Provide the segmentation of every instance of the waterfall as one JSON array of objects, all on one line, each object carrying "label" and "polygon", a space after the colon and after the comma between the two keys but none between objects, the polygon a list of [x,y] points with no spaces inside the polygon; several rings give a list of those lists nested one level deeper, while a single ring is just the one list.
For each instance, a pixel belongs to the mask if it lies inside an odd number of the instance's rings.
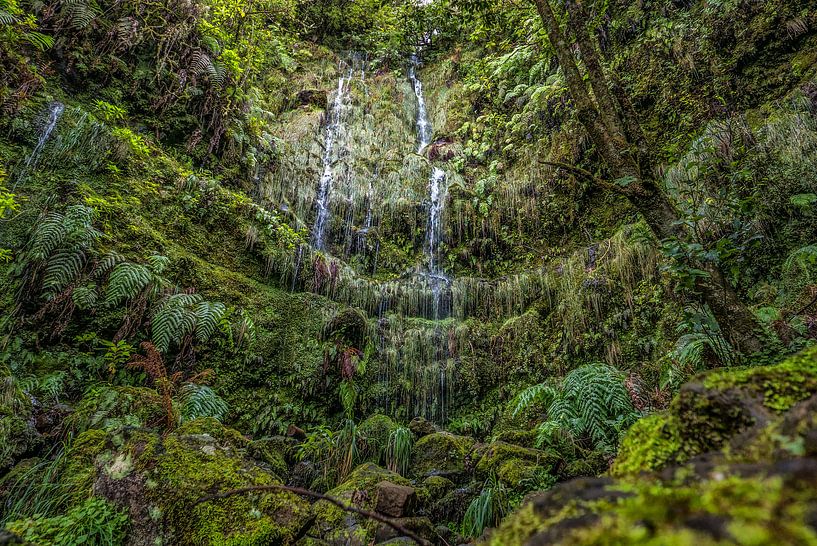
[{"label": "waterfall", "polygon": [[333,183],[335,177],[334,166],[336,159],[336,148],[339,135],[343,131],[344,113],[350,101],[350,84],[354,71],[351,63],[339,78],[333,102],[328,113],[328,120],[325,130],[322,161],[323,168],[318,187],[316,205],[317,213],[311,236],[312,245],[318,250],[326,250],[326,230],[330,213],[330,201]]},{"label": "waterfall", "polygon": [[64,111],[64,105],[59,102],[53,102],[49,108],[49,118],[40,135],[37,144],[26,162],[26,167],[28,167],[35,163],[43,147],[56,127],[60,117]]},{"label": "waterfall", "polygon": [[[427,271],[423,274],[430,286],[433,295],[434,319],[445,318],[450,315],[450,289],[451,281],[445,274],[440,264],[439,249],[443,234],[442,221],[447,195],[447,178],[445,172],[437,167],[433,167],[428,186],[428,196],[429,200],[426,237],[424,248]],[[419,63],[417,57],[413,55],[408,73],[417,101],[417,118],[416,122],[418,137],[418,154],[422,153],[431,142],[433,130],[428,114],[422,83],[417,76],[417,70]]]}]

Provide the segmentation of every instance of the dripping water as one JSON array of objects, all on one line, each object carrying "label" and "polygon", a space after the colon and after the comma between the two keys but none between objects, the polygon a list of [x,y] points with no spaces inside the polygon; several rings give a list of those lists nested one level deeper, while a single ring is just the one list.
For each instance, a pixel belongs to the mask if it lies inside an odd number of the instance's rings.
[{"label": "dripping water", "polygon": [[26,167],[30,167],[32,164],[36,164],[36,161],[45,144],[54,130],[65,108],[63,104],[59,102],[54,102],[49,108],[49,118],[38,140],[37,144],[26,162]]},{"label": "dripping water", "polygon": [[25,176],[28,169],[35,165],[46,143],[56,127],[58,122],[64,111],[65,107],[61,102],[54,102],[49,106],[48,115],[48,119],[41,132],[38,138],[38,142],[32,152],[27,159],[22,169],[16,179],[12,189],[15,189],[17,185]]},{"label": "dripping water", "polygon": [[333,168],[335,161],[336,146],[339,135],[343,129],[344,113],[349,102],[350,94],[350,83],[353,76],[353,66],[349,65],[339,78],[333,102],[330,109],[328,122],[325,131],[322,160],[323,168],[318,187],[316,204],[317,212],[315,223],[312,232],[312,245],[318,250],[326,250],[326,230],[329,218],[330,200],[334,178]]}]

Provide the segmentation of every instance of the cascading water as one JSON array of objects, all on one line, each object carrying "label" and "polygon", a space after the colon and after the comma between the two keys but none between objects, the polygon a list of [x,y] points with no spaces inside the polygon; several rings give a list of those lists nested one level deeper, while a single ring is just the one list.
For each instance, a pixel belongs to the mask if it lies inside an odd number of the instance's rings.
[{"label": "cascading water", "polygon": [[316,205],[317,210],[316,219],[312,231],[311,240],[313,247],[319,250],[326,250],[326,230],[330,214],[330,202],[333,183],[335,177],[334,166],[337,159],[337,142],[340,134],[343,130],[344,114],[350,102],[350,83],[354,73],[354,67],[350,64],[339,78],[337,87],[325,130],[322,161],[323,170],[318,187]]},{"label": "cascading water", "polygon": [[16,178],[12,189],[16,189],[19,182],[24,179],[29,168],[35,165],[45,145],[56,127],[58,122],[64,111],[65,107],[61,102],[54,102],[49,107],[48,114],[48,118],[38,138],[38,141]]},{"label": "cascading water", "polygon": [[[427,270],[424,275],[428,281],[433,295],[434,319],[446,318],[450,313],[450,289],[451,281],[445,274],[440,264],[439,249],[442,238],[442,219],[447,196],[446,175],[444,171],[434,166],[428,185],[429,195],[428,215],[426,237],[424,248]],[[418,58],[412,57],[408,75],[413,87],[417,102],[417,110],[418,154],[422,153],[431,142],[433,130],[428,114],[422,83],[417,76]]]},{"label": "cascading water", "polygon": [[49,118],[38,140],[37,144],[26,162],[26,167],[28,167],[35,163],[45,144],[54,130],[65,108],[63,104],[59,102],[54,102],[49,108]]}]

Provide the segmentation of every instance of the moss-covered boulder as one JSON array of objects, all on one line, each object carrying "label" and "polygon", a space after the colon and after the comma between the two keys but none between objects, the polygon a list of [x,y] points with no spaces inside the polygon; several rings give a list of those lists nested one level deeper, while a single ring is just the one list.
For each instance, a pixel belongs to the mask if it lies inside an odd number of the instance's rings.
[{"label": "moss-covered boulder", "polygon": [[473,464],[471,453],[475,443],[473,438],[455,435],[445,432],[440,432],[427,435],[416,442],[412,450],[411,475],[421,478],[431,476],[460,477],[472,471]]},{"label": "moss-covered boulder", "polygon": [[383,462],[384,455],[387,448],[390,434],[399,426],[389,417],[381,414],[374,414],[359,424],[357,429],[361,442],[360,451],[363,459],[378,464]]},{"label": "moss-covered boulder", "polygon": [[683,387],[667,412],[642,419],[628,432],[611,472],[617,478],[579,479],[559,485],[547,493],[535,495],[501,525],[486,542],[493,545],[550,544],[676,544],[681,545],[736,544],[817,544],[814,519],[817,508],[817,349],[810,349],[777,365],[747,369],[721,370],[703,375]]},{"label": "moss-covered boulder", "polygon": [[641,419],[630,429],[622,441],[618,455],[611,471],[613,475],[622,475],[658,470],[670,465],[682,463],[700,454],[717,451],[729,445],[731,458],[754,451],[758,448],[756,438],[781,418],[786,411],[817,393],[817,346],[792,357],[777,365],[749,368],[718,370],[703,375],[683,386],[667,411]]},{"label": "moss-covered boulder", "polygon": [[691,546],[731,544],[762,544],[789,545],[812,544],[817,538],[813,525],[814,508],[817,504],[817,459],[799,459],[770,465],[709,467],[708,471],[680,469],[675,477],[665,481],[640,480],[633,483],[615,482],[609,479],[574,480],[530,499],[483,542],[492,546],[637,544]]},{"label": "moss-covered boulder", "polygon": [[73,485],[79,496],[101,497],[127,510],[131,521],[130,544],[176,543],[181,544],[288,544],[294,542],[310,519],[311,507],[304,500],[290,493],[275,491],[243,494],[199,503],[201,498],[215,492],[244,487],[276,484],[281,482],[265,463],[249,458],[247,451],[251,442],[238,432],[223,426],[213,419],[202,419],[189,422],[173,433],[163,436],[146,429],[125,429],[114,433],[91,429],[78,437],[70,452],[64,479]]},{"label": "moss-covered boulder", "polygon": [[[368,544],[376,530],[375,522],[367,521],[326,501],[319,501],[314,506],[315,523],[309,534],[324,540],[330,544]],[[409,481],[395,473],[371,463],[364,463],[356,468],[343,483],[327,492],[327,495],[346,504],[370,511],[375,509],[377,501],[377,485],[384,481],[403,486],[409,486]]]},{"label": "moss-covered boulder", "polygon": [[558,456],[549,452],[524,447],[500,441],[496,441],[475,451],[480,456],[476,465],[476,474],[478,478],[485,478],[491,475],[495,475],[506,485],[514,489],[522,487],[523,483],[541,479],[541,475],[553,473],[555,466],[558,462]]},{"label": "moss-covered boulder", "polygon": [[456,487],[454,482],[442,476],[429,476],[418,485],[417,490],[418,501],[421,507],[429,507],[434,503],[442,499],[448,493]]}]

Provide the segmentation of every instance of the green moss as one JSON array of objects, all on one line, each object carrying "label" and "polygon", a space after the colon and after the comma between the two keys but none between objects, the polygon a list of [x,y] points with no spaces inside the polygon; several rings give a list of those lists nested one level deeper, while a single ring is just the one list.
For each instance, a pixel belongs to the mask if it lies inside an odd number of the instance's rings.
[{"label": "green moss", "polygon": [[722,389],[737,388],[761,396],[766,407],[777,412],[786,411],[795,404],[817,393],[817,345],[789,358],[777,365],[749,368],[719,370],[705,375],[703,383],[708,388]]},{"label": "green moss", "polygon": [[388,445],[389,437],[392,431],[396,429],[397,425],[390,417],[380,414],[374,414],[359,424],[357,429],[362,441],[362,446],[361,451],[363,459],[378,463],[383,461],[385,451]]},{"label": "green moss", "polygon": [[[397,474],[371,463],[364,463],[356,468],[343,483],[328,492],[327,495],[347,503],[353,503],[362,509],[373,510],[377,499],[376,486],[382,481],[387,481],[400,485],[409,485],[409,481]],[[366,543],[374,531],[374,525],[369,521],[362,520],[334,505],[324,501],[320,501],[314,504],[315,526],[320,537],[331,542],[353,543],[356,539]]]},{"label": "green moss", "polygon": [[491,473],[498,472],[508,461],[514,461],[525,466],[549,469],[557,462],[557,458],[554,454],[547,452],[498,441],[492,443],[481,451],[481,456],[476,466],[477,474],[484,477]]},{"label": "green moss", "polygon": [[817,534],[809,524],[809,507],[817,497],[811,483],[800,482],[793,488],[778,477],[767,477],[761,474],[742,477],[729,475],[728,467],[718,479],[698,481],[686,479],[672,483],[638,482],[630,485],[608,486],[606,493],[590,495],[586,500],[578,498],[560,509],[549,504],[547,496],[525,505],[507,519],[487,542],[492,545],[512,546],[524,544],[538,532],[549,543],[585,545],[620,544],[677,544],[690,546],[724,544],[817,544]]},{"label": "green moss", "polygon": [[151,389],[138,387],[116,387],[100,386],[92,389],[84,396],[70,417],[70,424],[75,431],[80,432],[90,429],[114,430],[124,426],[135,427],[155,426],[163,421],[164,415],[163,403],[160,395]]},{"label": "green moss", "polygon": [[659,469],[677,460],[681,447],[681,441],[677,424],[672,417],[665,413],[651,415],[640,420],[633,425],[621,441],[617,457],[610,471],[612,475],[619,475],[634,474]]},{"label": "green moss", "polygon": [[247,461],[229,445],[215,444],[202,436],[188,436],[170,435],[163,443],[164,451],[157,457],[155,470],[152,474],[157,486],[149,494],[152,503],[160,508],[179,541],[194,544],[264,544],[277,541],[284,542],[295,534],[309,512],[308,506],[294,495],[282,492],[274,492],[257,495],[240,495],[221,500],[198,504],[194,502],[214,486],[221,490],[252,485],[267,485],[276,483],[276,478]]},{"label": "green moss", "polygon": [[416,476],[447,475],[456,475],[466,473],[466,459],[469,455],[474,445],[474,441],[471,437],[459,436],[444,432],[426,435],[416,442],[412,451],[411,473]]}]

